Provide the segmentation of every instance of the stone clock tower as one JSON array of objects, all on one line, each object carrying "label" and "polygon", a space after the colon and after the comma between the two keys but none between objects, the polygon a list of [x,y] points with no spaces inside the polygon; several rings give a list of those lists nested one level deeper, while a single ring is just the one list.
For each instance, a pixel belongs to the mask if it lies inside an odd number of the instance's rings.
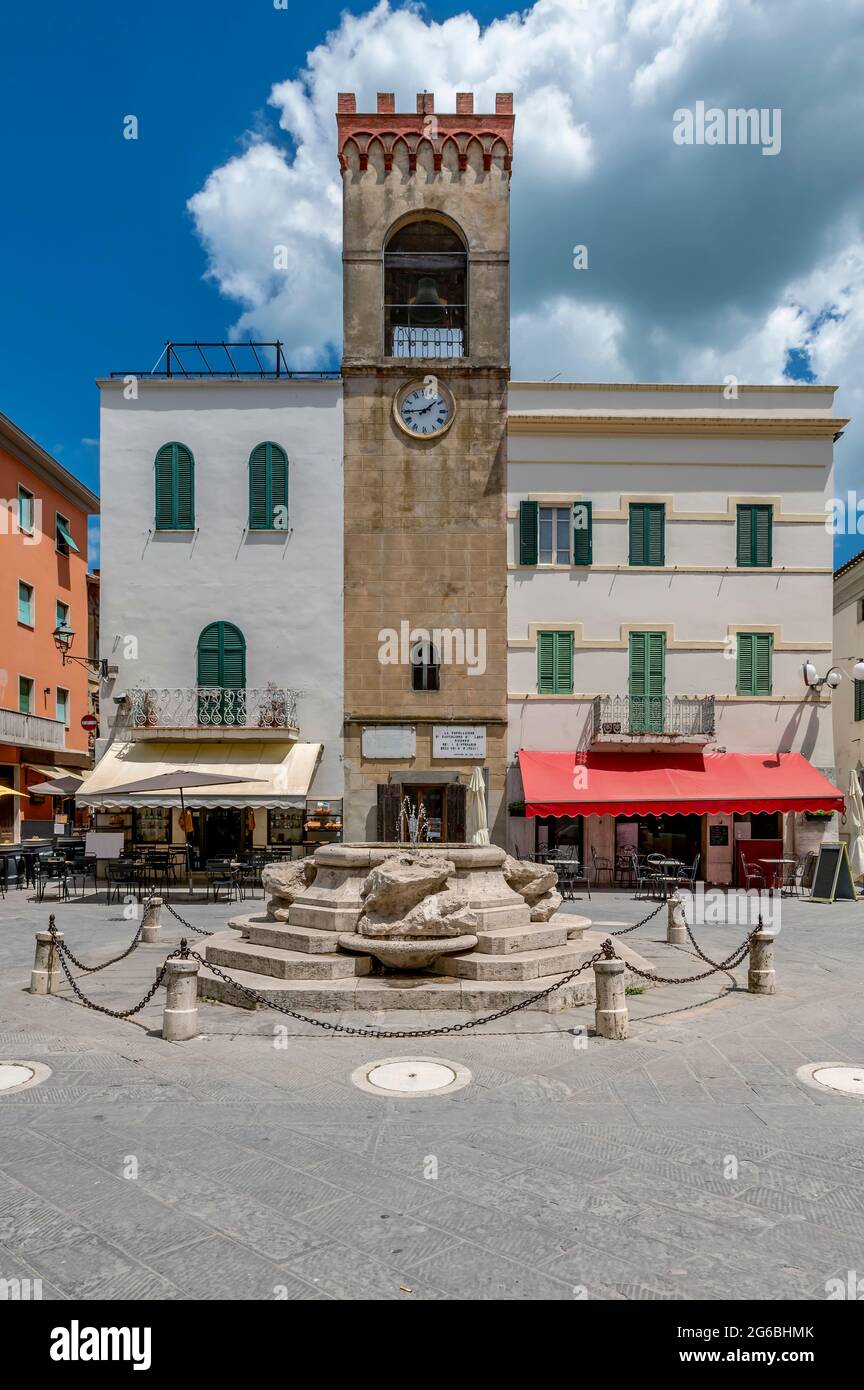
[{"label": "stone clock tower", "polygon": [[476,766],[486,781],[491,836],[503,842],[503,796],[506,758],[506,441],[509,364],[509,200],[514,124],[512,95],[497,95],[494,114],[475,114],[472,94],[456,94],[456,113],[436,114],[432,94],[418,95],[416,113],[397,113],[392,94],[378,94],[376,114],[358,114],[354,95],[340,94],[337,121],[344,210],[344,275],[345,839],[395,839],[406,797],[415,811],[422,803],[432,838],[459,840],[466,835],[467,782]]}]

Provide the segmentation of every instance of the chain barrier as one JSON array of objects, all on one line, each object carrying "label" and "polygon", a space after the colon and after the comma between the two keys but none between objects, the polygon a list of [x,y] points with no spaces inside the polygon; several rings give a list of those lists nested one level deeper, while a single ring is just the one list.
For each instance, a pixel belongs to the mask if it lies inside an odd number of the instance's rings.
[{"label": "chain barrier", "polygon": [[[127,949],[119,955],[98,965],[89,966],[80,961],[64,943],[63,949],[68,957],[77,968],[86,973],[96,973],[128,957],[140,943],[142,926],[139,926],[131,943]],[[48,931],[52,933],[56,933],[55,915],[50,915]]]},{"label": "chain barrier", "polygon": [[609,933],[609,935],[615,937],[626,934],[635,930],[651,921],[661,910],[665,904],[662,900],[658,905],[649,912],[646,916],[636,923],[631,926],[625,927]]},{"label": "chain barrier", "polygon": [[189,953],[188,943],[185,938],[181,940],[180,946],[166,957],[159,969],[154,983],[138,1004],[126,1010],[114,1010],[98,1004],[86,997],[72,974],[67,963],[67,957],[77,964],[72,952],[57,937],[57,930],[53,916],[50,917],[48,930],[52,937],[52,950],[56,951],[61,967],[72,990],[85,1007],[117,1019],[129,1018],[142,1010],[152,999],[163,982],[169,961],[176,958],[188,958]]},{"label": "chain barrier", "polygon": [[214,932],[202,929],[189,922],[173,909],[169,902],[166,899],[162,904],[174,918],[186,929],[200,936],[208,937],[214,935]]}]

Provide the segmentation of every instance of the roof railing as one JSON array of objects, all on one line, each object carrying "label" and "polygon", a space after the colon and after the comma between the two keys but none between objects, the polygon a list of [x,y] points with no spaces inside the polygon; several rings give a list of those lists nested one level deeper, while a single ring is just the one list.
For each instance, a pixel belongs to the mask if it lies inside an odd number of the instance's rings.
[{"label": "roof railing", "polygon": [[132,376],[165,379],[219,378],[230,379],[296,379],[319,380],[339,379],[339,370],[297,370],[288,367],[282,340],[267,342],[254,341],[232,342],[181,342],[166,340],[163,350],[153,368],[143,372],[111,371],[111,378]]}]

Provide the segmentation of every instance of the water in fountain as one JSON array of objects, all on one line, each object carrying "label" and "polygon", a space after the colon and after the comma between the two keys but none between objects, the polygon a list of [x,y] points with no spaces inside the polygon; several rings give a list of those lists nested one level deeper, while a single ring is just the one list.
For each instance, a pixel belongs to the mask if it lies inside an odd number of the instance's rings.
[{"label": "water in fountain", "polygon": [[404,843],[419,844],[429,839],[429,828],[424,805],[421,801],[417,809],[406,795],[400,809],[399,828],[399,842]]}]

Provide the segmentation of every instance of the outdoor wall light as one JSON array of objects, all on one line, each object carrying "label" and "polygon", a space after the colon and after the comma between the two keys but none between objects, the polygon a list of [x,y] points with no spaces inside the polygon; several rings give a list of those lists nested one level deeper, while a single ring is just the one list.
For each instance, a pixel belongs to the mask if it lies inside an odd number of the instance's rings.
[{"label": "outdoor wall light", "polygon": [[[826,685],[831,689],[836,689],[840,684],[843,678],[847,673],[833,665],[823,677],[819,677],[816,667],[808,659],[803,666],[803,672],[805,683],[808,687],[817,690]],[[856,681],[864,680],[864,659],[858,658],[852,669],[851,678]],[[850,656],[844,660],[854,660]]]},{"label": "outdoor wall light", "polygon": [[54,645],[61,654],[63,666],[71,662],[82,665],[89,669],[98,670],[103,679],[108,679],[107,659],[90,658],[73,656],[69,653],[76,633],[67,624],[61,624],[53,632]]}]

